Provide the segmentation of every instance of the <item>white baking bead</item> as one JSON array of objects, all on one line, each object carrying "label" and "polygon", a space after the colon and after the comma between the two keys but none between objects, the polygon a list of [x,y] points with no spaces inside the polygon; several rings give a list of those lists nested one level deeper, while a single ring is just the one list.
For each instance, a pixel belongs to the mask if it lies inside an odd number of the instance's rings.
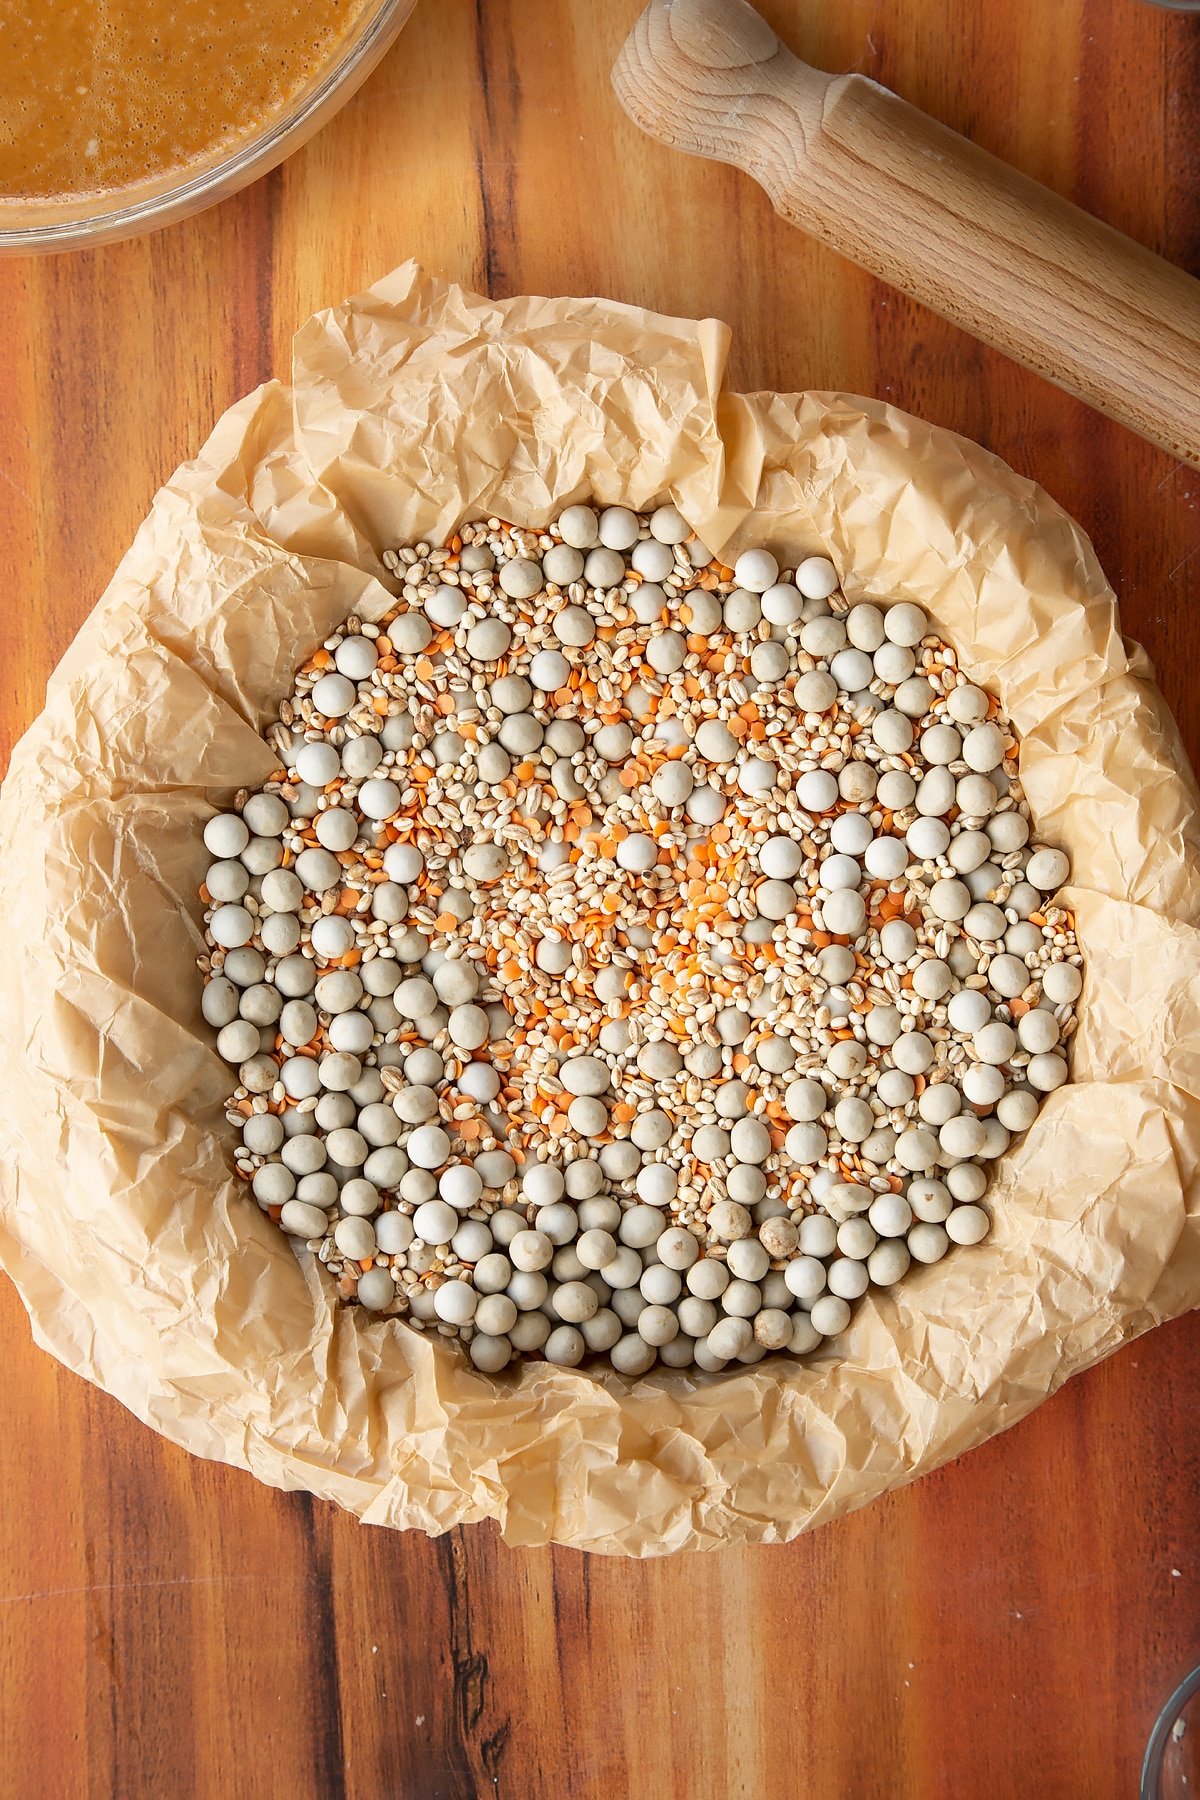
[{"label": "white baking bead", "polygon": [[794,698],[797,705],[803,712],[817,714],[825,712],[835,705],[838,695],[838,687],[833,675],[815,668],[799,676],[794,689]]},{"label": "white baking bead", "polygon": [[987,1213],[980,1207],[968,1204],[955,1208],[947,1218],[944,1229],[952,1242],[961,1245],[972,1245],[980,1243],[988,1234],[991,1222]]},{"label": "white baking bead", "polygon": [[910,720],[901,713],[887,708],[870,721],[868,728],[880,750],[889,755],[901,754],[909,750],[913,741],[913,728]]},{"label": "white baking bead", "polygon": [[896,1160],[907,1170],[915,1172],[923,1171],[933,1167],[937,1159],[938,1141],[930,1131],[920,1126],[913,1126],[901,1132],[897,1140],[895,1151]]},{"label": "white baking bead", "polygon": [[843,935],[853,938],[862,930],[866,916],[865,901],[853,890],[842,890],[825,896],[821,907],[826,929],[836,935]]},{"label": "white baking bead", "polygon": [[518,1317],[507,1334],[509,1344],[512,1350],[526,1354],[544,1348],[551,1333],[551,1320],[543,1313],[536,1310],[519,1311]]},{"label": "white baking bead", "polygon": [[975,1063],[968,1066],[962,1076],[962,1090],[967,1100],[974,1105],[987,1106],[996,1105],[1005,1090],[1005,1077],[998,1067],[982,1063]]},{"label": "white baking bead", "polygon": [[815,1300],[809,1314],[811,1326],[824,1337],[837,1335],[848,1327],[852,1311],[847,1301],[839,1296],[826,1294]]},{"label": "white baking bead", "polygon": [[[907,1105],[915,1093],[915,1084],[911,1076],[896,1068],[881,1070],[876,1085],[876,1095],[887,1107],[899,1107]],[[925,1092],[935,1092],[933,1088]]]},{"label": "white baking bead", "polygon": [[1011,1027],[998,1019],[985,1024],[974,1034],[973,1043],[976,1054],[982,1062],[997,1065],[1008,1062],[1017,1049],[1017,1037]]},{"label": "white baking bead", "polygon": [[892,1042],[892,1056],[896,1067],[911,1076],[922,1075],[930,1068],[934,1060],[934,1046],[927,1035],[919,1031],[898,1035]]},{"label": "white baking bead", "polygon": [[357,702],[358,694],[354,683],[338,672],[323,675],[314,685],[310,697],[313,705],[318,712],[329,718],[340,718],[350,711]]},{"label": "white baking bead", "polygon": [[743,588],[735,588],[725,599],[723,605],[723,619],[726,629],[736,635],[753,631],[761,620],[761,602],[757,594],[751,593]]},{"label": "white baking bead", "polygon": [[964,682],[951,689],[946,700],[946,709],[950,717],[960,723],[975,723],[985,719],[988,708],[988,699],[986,693],[976,686]]},{"label": "white baking bead", "polygon": [[570,546],[585,550],[598,542],[598,520],[596,512],[586,505],[571,505],[559,515],[558,528],[564,542]]},{"label": "white baking bead", "polygon": [[946,1157],[965,1160],[980,1154],[986,1139],[985,1129],[981,1120],[971,1113],[960,1113],[949,1119],[941,1126],[938,1137],[940,1148]]},{"label": "white baking bead", "polygon": [[877,879],[889,881],[897,879],[907,868],[910,860],[906,844],[898,838],[889,835],[874,838],[864,853],[864,864],[868,872]]},{"label": "white baking bead", "polygon": [[357,1261],[373,1255],[376,1249],[376,1239],[374,1227],[368,1218],[356,1216],[348,1216],[338,1221],[334,1228],[334,1243],[343,1256]]},{"label": "white baking bead", "polygon": [[297,753],[295,760],[295,767],[302,781],[318,788],[323,788],[336,778],[340,771],[341,762],[338,750],[331,744],[323,741],[303,744]]},{"label": "white baking bead", "polygon": [[474,1366],[481,1372],[492,1374],[498,1373],[506,1367],[511,1355],[511,1345],[505,1335],[486,1335],[478,1327],[478,1314],[476,1319],[477,1331],[469,1346],[469,1355]]},{"label": "white baking bead", "polygon": [[966,775],[959,779],[956,786],[956,802],[962,814],[968,817],[986,818],[994,809],[997,796],[993,785],[986,775]]},{"label": "white baking bead", "polygon": [[639,540],[639,520],[635,513],[625,507],[613,506],[605,509],[600,513],[597,528],[600,541],[606,547],[619,551],[628,550]]},{"label": "white baking bead", "polygon": [[[843,621],[831,616],[810,618],[801,628],[799,635],[801,648],[813,657],[832,657],[845,648],[847,640],[846,628]],[[768,594],[776,593],[778,589],[771,589]],[[764,595],[764,605],[770,596]]]},{"label": "white baking bead", "polygon": [[538,1230],[522,1229],[516,1234],[508,1245],[508,1255],[514,1267],[521,1270],[540,1271],[548,1266],[553,1259],[554,1246],[550,1238]]},{"label": "white baking bead", "polygon": [[620,1373],[636,1377],[648,1372],[655,1362],[657,1354],[655,1347],[647,1341],[635,1330],[619,1338],[610,1351],[612,1366]]},{"label": "white baking bead", "polygon": [[801,621],[803,615],[804,599],[797,587],[790,583],[776,583],[763,592],[761,599],[762,616],[770,623],[787,629],[793,627]]},{"label": "white baking bead", "polygon": [[1015,1089],[1001,1097],[997,1105],[997,1115],[1001,1123],[1011,1132],[1022,1132],[1029,1129],[1036,1118],[1039,1107],[1037,1094],[1026,1089]]},{"label": "white baking bead", "polygon": [[861,1261],[844,1256],[834,1258],[827,1271],[827,1283],[830,1293],[844,1300],[855,1300],[865,1292],[869,1282],[868,1272]]},{"label": "white baking bead", "polygon": [[988,983],[1001,998],[1012,999],[1022,994],[1032,979],[1028,968],[1020,957],[1009,954],[1002,954],[992,958],[987,969]]},{"label": "white baking bead", "polygon": [[1044,848],[1038,850],[1031,856],[1025,871],[1026,878],[1031,885],[1043,892],[1054,892],[1067,881],[1070,871],[1068,859],[1061,850]]},{"label": "white baking bead", "polygon": [[[497,1251],[491,1251],[480,1258],[475,1267],[473,1274],[474,1283],[478,1291],[484,1294],[504,1292],[513,1278],[513,1269],[509,1257]],[[493,1214],[490,1222],[495,1240],[500,1241],[495,1232],[500,1215]],[[518,1230],[522,1221],[517,1220]]]},{"label": "white baking bead", "polygon": [[917,935],[912,926],[902,919],[891,919],[883,927],[880,933],[880,948],[885,958],[890,962],[898,964],[906,963],[915,953],[917,946]]},{"label": "white baking bead", "polygon": [[945,1181],[946,1188],[954,1200],[961,1202],[973,1202],[981,1198],[986,1188],[988,1178],[976,1163],[960,1163],[947,1170]]},{"label": "white baking bead", "polygon": [[474,1288],[465,1281],[453,1280],[443,1283],[434,1293],[434,1311],[439,1319],[447,1323],[460,1326],[470,1321],[475,1315],[479,1298]]},{"label": "white baking bead", "polygon": [[552,691],[565,685],[570,673],[570,664],[560,651],[542,650],[535,654],[529,665],[529,678],[534,688],[543,691]]},{"label": "white baking bead", "polygon": [[817,1124],[796,1124],[791,1127],[786,1135],[784,1147],[785,1153],[793,1162],[801,1166],[808,1166],[814,1164],[825,1155],[828,1147],[828,1138],[824,1130]]},{"label": "white baking bead", "polygon": [[1017,1023],[1017,1037],[1022,1048],[1034,1054],[1044,1054],[1055,1048],[1060,1038],[1059,1027],[1052,1013],[1042,1009],[1034,1009],[1023,1015]]},{"label": "white baking bead", "polygon": [[991,1007],[984,994],[974,989],[964,989],[952,996],[947,1007],[947,1014],[950,1024],[955,1030],[972,1034],[983,1028],[991,1017]]},{"label": "white baking bead", "polygon": [[543,573],[539,564],[531,559],[517,556],[501,565],[497,580],[505,594],[514,599],[521,600],[530,598],[541,589],[543,582]]},{"label": "white baking bead", "polygon": [[910,1182],[906,1191],[906,1199],[915,1218],[920,1221],[937,1223],[945,1219],[951,1209],[952,1199],[948,1186],[940,1180],[920,1176]]},{"label": "white baking bead", "polygon": [[891,1238],[904,1236],[912,1220],[912,1209],[903,1194],[887,1193],[878,1196],[872,1203],[866,1216],[873,1230],[882,1237]]},{"label": "white baking bead", "polygon": [[432,1171],[441,1167],[446,1161],[450,1152],[450,1141],[446,1132],[439,1125],[421,1124],[408,1138],[405,1148],[411,1162],[420,1168]]},{"label": "white baking bead", "polygon": [[912,676],[915,666],[915,658],[911,649],[885,641],[876,650],[873,657],[873,666],[876,676],[882,681],[897,687]]},{"label": "white baking bead", "polygon": [[680,513],[672,505],[662,505],[650,515],[649,523],[652,536],[659,541],[674,546],[683,543],[691,534],[691,529]]},{"label": "white baking bead", "polygon": [[826,1055],[826,1067],[829,1073],[839,1080],[852,1080],[862,1073],[868,1063],[868,1051],[862,1043],[852,1039],[836,1042],[830,1046]]},{"label": "white baking bead", "polygon": [[953,762],[960,756],[962,749],[962,738],[952,725],[935,724],[920,734],[919,753],[928,764],[943,765]]},{"label": "white baking bead", "polygon": [[929,622],[926,614],[916,605],[902,602],[889,607],[884,615],[884,629],[888,640],[897,645],[912,646],[918,644],[929,629]]},{"label": "white baking bead", "polygon": [[971,892],[963,882],[950,878],[944,878],[934,882],[929,891],[928,902],[931,911],[941,920],[956,921],[964,918],[971,905]]},{"label": "white baking bead", "polygon": [[208,929],[215,943],[220,946],[229,949],[248,944],[254,933],[254,919],[244,907],[233,903],[217,907],[210,920]]},{"label": "white baking bead", "polygon": [[866,688],[875,674],[871,659],[863,650],[851,647],[834,654],[830,663],[830,673],[839,686],[850,694]]},{"label": "white baking bead", "polygon": [[824,600],[834,593],[838,585],[837,571],[832,561],[823,556],[815,555],[803,559],[797,566],[795,575],[796,585],[802,595],[807,599]]},{"label": "white baking bead", "polygon": [[693,789],[694,779],[690,768],[683,761],[668,761],[657,769],[651,779],[651,790],[661,805],[668,809],[679,807],[687,801]]},{"label": "white baking bead", "polygon": [[1031,1057],[1024,1074],[1031,1087],[1040,1092],[1052,1092],[1066,1081],[1068,1072],[1066,1062],[1061,1056],[1050,1054],[1039,1054]]},{"label": "white baking bead", "polygon": [[766,550],[758,548],[743,552],[734,563],[734,580],[738,587],[760,595],[778,581],[779,566],[775,558]]},{"label": "white baking bead", "polygon": [[[556,615],[552,623],[554,634],[561,643],[569,647],[582,648],[592,643],[595,636],[595,625],[590,615],[584,608],[577,606],[566,606]],[[563,554],[576,554],[570,551]]]},{"label": "white baking bead", "polygon": [[[921,718],[929,711],[935,696],[935,691],[931,682],[926,677],[913,675],[900,683],[893,698],[893,703],[897,709],[914,719]],[[939,758],[935,760],[949,760]]]},{"label": "white baking bead", "polygon": [[817,813],[825,811],[837,802],[839,790],[837,780],[829,771],[821,769],[803,772],[796,783],[796,796],[801,806],[808,812]]},{"label": "white baking bead", "polygon": [[958,874],[968,874],[980,868],[988,861],[992,847],[986,833],[968,830],[957,832],[952,839],[947,852],[947,859]]},{"label": "white baking bead", "polygon": [[878,608],[868,603],[861,603],[851,607],[844,620],[847,636],[850,642],[872,654],[879,649],[884,640],[883,616]]},{"label": "white baking bead", "polygon": [[937,1262],[946,1254],[950,1241],[943,1224],[920,1222],[911,1227],[906,1238],[907,1247],[911,1256],[918,1262],[930,1264]]},{"label": "white baking bead", "polygon": [[879,777],[877,794],[880,805],[889,807],[894,811],[899,811],[912,804],[916,793],[916,784],[905,769],[890,769]]},{"label": "white baking bead", "polygon": [[279,1222],[284,1231],[307,1240],[322,1237],[326,1229],[326,1214],[317,1207],[299,1199],[286,1199],[282,1205]]},{"label": "white baking bead", "polygon": [[836,852],[821,863],[818,873],[819,886],[828,893],[857,887],[862,878],[862,871],[855,859],[848,855]]},{"label": "white baking bead", "polygon": [[1018,811],[1010,810],[993,815],[987,822],[986,833],[991,845],[998,854],[1005,855],[1019,849],[1027,842],[1029,835],[1028,823]]},{"label": "white baking bead", "polygon": [[867,1260],[867,1272],[871,1283],[881,1287],[888,1287],[902,1279],[911,1266],[911,1255],[905,1243],[896,1238],[882,1242],[873,1250]]},{"label": "white baking bead", "polygon": [[865,816],[855,813],[844,813],[835,818],[830,824],[829,841],[838,852],[861,859],[870,843],[874,842],[872,825]]},{"label": "white baking bead", "polygon": [[1067,963],[1052,963],[1042,971],[1041,979],[1044,995],[1056,1006],[1067,1005],[1077,999],[1082,990],[1082,977],[1078,969]]},{"label": "white baking bead", "polygon": [[860,1098],[848,1096],[839,1101],[834,1109],[834,1123],[839,1134],[847,1143],[859,1144],[868,1136],[874,1125],[874,1116],[868,1103]]},{"label": "white baking bead", "polygon": [[967,732],[962,744],[962,757],[972,771],[985,774],[999,767],[1003,760],[1005,747],[1004,735],[997,726],[991,723],[975,725]]}]

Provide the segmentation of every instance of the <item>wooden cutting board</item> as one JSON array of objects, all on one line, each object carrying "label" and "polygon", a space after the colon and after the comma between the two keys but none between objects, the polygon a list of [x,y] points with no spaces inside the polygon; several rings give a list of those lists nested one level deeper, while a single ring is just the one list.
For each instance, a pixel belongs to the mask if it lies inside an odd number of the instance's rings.
[{"label": "wooden cutting board", "polygon": [[[1119,1800],[1129,1797],[1156,1708],[1200,1644],[1200,1460],[1195,1427],[1200,1321],[1168,1326],[1071,1385],[1014,1431],[925,1482],[789,1547],[644,1566],[505,1548],[490,1527],[434,1541],[379,1532],[171,1448],[34,1348],[13,1291],[0,1284],[4,1503],[0,1508],[0,1793],[8,1800],[340,1800]],[[1149,646],[1194,758],[1200,759],[1200,477],[788,228],[744,175],[677,156],[636,132],[612,99],[608,72],[641,0],[424,0],[386,65],[331,126],[283,170],[224,206],[155,238],[65,260],[0,263],[0,695],[6,745],[40,707],[45,679],[128,543],[157,483],[197,447],[220,410],[267,375],[284,370],[295,324],[407,257],[496,292],[597,291],[678,313],[716,313],[735,327],[731,380],[748,388],[837,387],[877,393],[983,442],[1042,483],[1082,521],[1122,594],[1125,627]],[[763,13],[802,57],[827,70],[857,68],[1141,242],[1194,270],[1200,257],[1199,23],[1129,0],[1013,0],[991,7],[927,0],[764,0]]]}]

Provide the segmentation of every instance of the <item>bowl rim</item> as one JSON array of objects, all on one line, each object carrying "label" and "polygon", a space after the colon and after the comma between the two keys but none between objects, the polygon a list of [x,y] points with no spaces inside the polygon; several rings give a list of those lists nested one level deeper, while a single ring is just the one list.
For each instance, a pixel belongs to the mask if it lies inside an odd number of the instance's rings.
[{"label": "bowl rim", "polygon": [[[90,247],[158,229],[233,194],[277,165],[334,114],[374,69],[413,11],[418,0],[378,0],[361,20],[316,82],[268,124],[195,172],[173,180],[168,175],[142,180],[140,197],[105,206],[105,210],[81,212],[90,199],[103,206],[117,195],[85,194],[38,199],[0,196],[0,255],[37,253]],[[4,224],[7,210],[24,211],[36,222]]]},{"label": "bowl rim", "polygon": [[1174,1725],[1190,1699],[1200,1691],[1200,1663],[1185,1675],[1162,1707],[1148,1740],[1143,1762],[1139,1792],[1140,1800],[1161,1800],[1160,1785],[1163,1761]]}]

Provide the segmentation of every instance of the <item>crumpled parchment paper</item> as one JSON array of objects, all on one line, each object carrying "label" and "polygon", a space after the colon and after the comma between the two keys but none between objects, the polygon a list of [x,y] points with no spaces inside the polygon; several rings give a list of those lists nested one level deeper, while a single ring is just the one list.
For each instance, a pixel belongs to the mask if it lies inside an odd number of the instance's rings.
[{"label": "crumpled parchment paper", "polygon": [[[722,388],[728,331],[596,300],[486,300],[407,267],[300,330],[291,388],[271,382],[226,413],[201,453],[164,486],[111,584],[50,682],[45,710],[18,746],[0,801],[0,887],[9,963],[0,990],[3,1156],[0,1256],[27,1306],[37,1341],[173,1441],[286,1489],[307,1488],[378,1524],[438,1531],[495,1516],[508,1541],[641,1555],[792,1537],[964,1452],[1020,1418],[1071,1375],[1200,1299],[1200,858],[1196,786],[1143,654],[1121,640],[1113,597],[1083,534],[1044,493],[974,445],[876,402],[835,395],[733,395]],[[1073,905],[1088,968],[1071,1084],[1049,1097],[1032,1132],[1004,1158],[991,1191],[994,1235],[858,1305],[849,1331],[804,1363],[781,1358],[716,1378],[661,1371],[635,1382],[529,1363],[496,1380],[473,1373],[454,1348],[349,1309],[233,1179],[222,1102],[230,1077],[199,1014],[201,824],[238,786],[262,781],[275,761],[260,738],[302,657],[353,608],[378,617],[390,598],[379,551],[489,513],[531,525],[586,496],[637,507],[672,499],[714,551],[765,540],[785,561],[827,550],[850,597],[920,601],[1023,734],[1022,777],[1043,836],[1070,851]]]}]

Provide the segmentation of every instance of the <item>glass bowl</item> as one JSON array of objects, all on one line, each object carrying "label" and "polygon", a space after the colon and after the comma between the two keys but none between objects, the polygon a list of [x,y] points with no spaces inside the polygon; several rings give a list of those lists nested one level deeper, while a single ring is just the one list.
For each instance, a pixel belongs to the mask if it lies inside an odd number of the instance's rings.
[{"label": "glass bowl", "polygon": [[1162,1709],[1147,1746],[1141,1777],[1140,1800],[1192,1800],[1200,1789],[1200,1666],[1196,1666],[1180,1683]]},{"label": "glass bowl", "polygon": [[367,6],[327,64],[315,71],[303,90],[257,131],[199,161],[111,192],[30,199],[0,197],[0,253],[29,253],[91,247],[162,227],[227,197],[274,167],[320,128],[341,107],[378,63],[414,10],[417,0],[378,0]]}]

